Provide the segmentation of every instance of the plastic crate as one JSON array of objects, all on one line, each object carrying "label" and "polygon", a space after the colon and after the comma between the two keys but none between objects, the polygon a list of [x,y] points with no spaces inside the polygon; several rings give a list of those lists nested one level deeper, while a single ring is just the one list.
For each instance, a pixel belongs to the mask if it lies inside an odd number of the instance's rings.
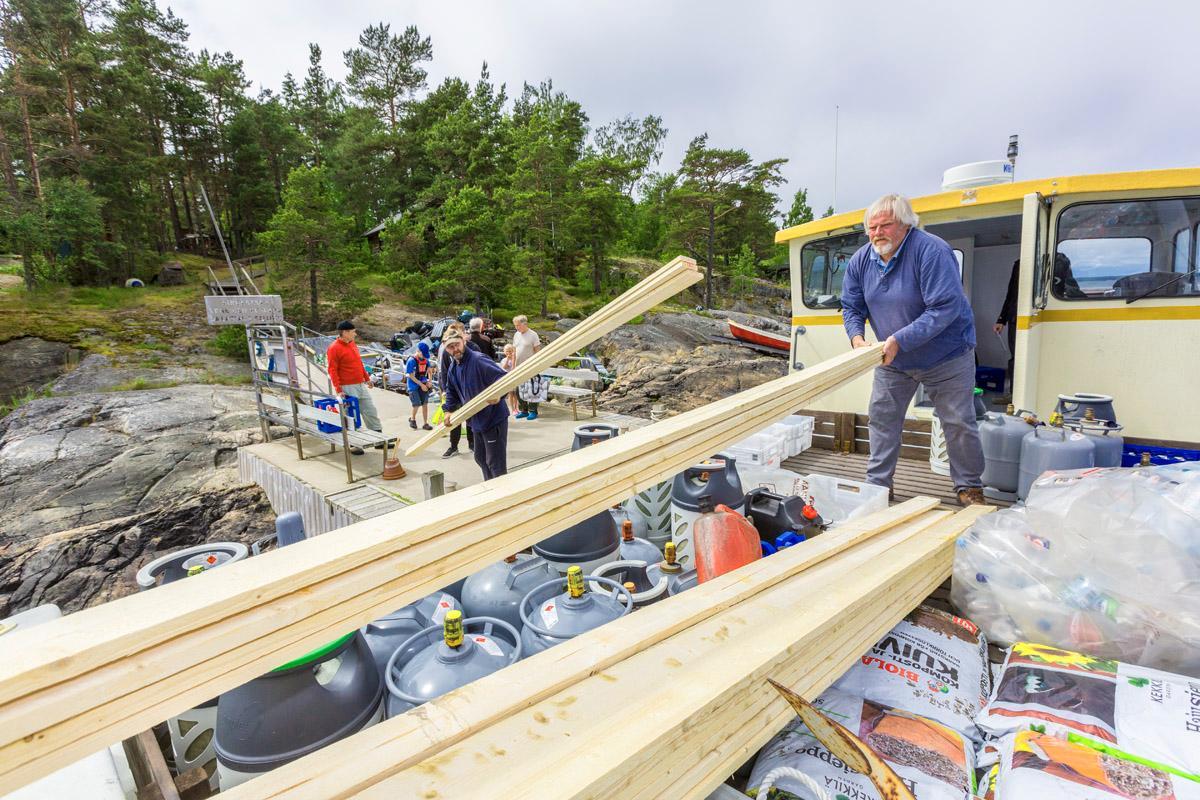
[{"label": "plastic crate", "polygon": [[851,519],[888,508],[888,488],[833,476],[810,474],[797,484],[798,495],[806,497],[828,523],[835,525]]},{"label": "plastic crate", "polygon": [[[355,429],[361,427],[361,415],[357,397],[347,396],[344,401],[346,405],[345,411],[348,420],[353,420]],[[321,398],[312,403],[316,408],[337,413],[337,407],[339,402],[338,398]],[[340,425],[318,421],[317,426],[319,431],[326,433],[339,433],[342,429]]]},{"label": "plastic crate", "polygon": [[755,434],[723,451],[736,459],[737,463],[743,463],[759,466],[779,467],[785,455],[785,450],[783,442],[775,438],[761,434]]},{"label": "plastic crate", "polygon": [[793,447],[789,457],[796,455],[811,448],[815,422],[815,417],[800,415],[790,415],[782,420],[780,424],[788,426],[792,429]]},{"label": "plastic crate", "polygon": [[1156,446],[1124,444],[1121,467],[1132,467],[1140,465],[1142,453],[1149,453],[1151,466],[1162,466],[1191,461],[1200,461],[1200,451],[1187,449]]},{"label": "plastic crate", "polygon": [[747,492],[756,488],[762,488],[774,493],[789,496],[796,496],[800,494],[801,488],[800,482],[804,480],[805,476],[787,469],[774,468],[758,466],[738,461],[736,467],[743,490]]}]

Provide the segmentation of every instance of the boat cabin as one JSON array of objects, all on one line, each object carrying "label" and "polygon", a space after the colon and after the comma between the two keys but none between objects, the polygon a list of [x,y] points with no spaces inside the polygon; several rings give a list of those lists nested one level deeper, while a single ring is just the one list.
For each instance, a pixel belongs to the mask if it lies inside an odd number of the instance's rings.
[{"label": "boat cabin", "polygon": [[[965,290],[974,311],[980,374],[993,377],[989,400],[1011,395],[1014,405],[1045,417],[1054,410],[1059,393],[1087,392],[1110,395],[1127,438],[1195,449],[1200,441],[1200,416],[1187,411],[1200,395],[1200,275],[1196,274],[1200,226],[1200,169],[1191,168],[1050,178],[956,190],[911,199],[922,228],[945,239],[956,252]],[[779,231],[775,242],[788,244],[793,298],[791,369],[815,364],[849,347],[840,313],[840,287],[850,258],[865,242],[862,208]],[[866,414],[870,392],[869,376],[826,396],[816,409]],[[1014,268],[1018,278],[1015,347],[1009,351],[1007,332],[994,331]]]}]

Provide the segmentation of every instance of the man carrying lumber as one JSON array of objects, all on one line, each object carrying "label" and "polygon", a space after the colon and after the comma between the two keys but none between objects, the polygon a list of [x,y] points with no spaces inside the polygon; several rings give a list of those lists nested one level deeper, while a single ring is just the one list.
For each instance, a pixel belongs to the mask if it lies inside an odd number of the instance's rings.
[{"label": "man carrying lumber", "polygon": [[[341,400],[349,396],[357,399],[362,419],[368,429],[382,433],[382,425],[369,391],[369,382],[366,370],[356,343],[356,329],[352,322],[346,320],[337,325],[338,336],[326,351],[326,365],[334,393]],[[361,455],[364,451],[358,447],[351,447],[351,453]],[[375,449],[382,449],[384,445],[380,442]]]},{"label": "man carrying lumber", "polygon": [[870,241],[853,255],[847,267],[841,295],[844,325],[853,347],[869,346],[864,335],[868,319],[876,336],[884,340],[883,365],[876,368],[869,411],[870,449],[867,482],[891,488],[900,451],[905,414],[919,384],[924,386],[932,400],[946,437],[952,479],[961,505],[984,504],[981,480],[984,460],[976,423],[973,396],[975,381],[975,326],[971,307],[963,289],[958,263],[947,242],[916,227],[919,220],[906,197],[890,193],[874,202],[865,212],[863,223]]},{"label": "man carrying lumber", "polygon": [[[452,414],[469,400],[485,392],[487,388],[506,375],[500,366],[477,351],[467,347],[466,341],[459,330],[450,330],[443,339],[443,343],[452,360],[443,380],[445,396],[443,425],[448,428],[453,426]],[[487,398],[487,406],[470,418],[466,424],[474,434],[474,457],[482,472],[485,481],[507,473],[506,456],[509,411],[507,405],[500,402],[501,397]]]}]

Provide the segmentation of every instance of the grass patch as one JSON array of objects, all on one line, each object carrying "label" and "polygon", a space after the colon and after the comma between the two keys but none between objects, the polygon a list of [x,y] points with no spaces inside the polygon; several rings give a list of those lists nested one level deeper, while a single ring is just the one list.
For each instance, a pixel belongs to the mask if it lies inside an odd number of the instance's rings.
[{"label": "grass patch", "polygon": [[234,386],[249,385],[253,382],[249,375],[227,375],[206,371],[205,375],[201,382],[205,384],[228,386]]},{"label": "grass patch", "polygon": [[170,388],[181,385],[181,382],[177,380],[150,380],[143,377],[139,377],[115,386],[110,390],[114,392],[152,390]]},{"label": "grass patch", "polygon": [[41,389],[29,389],[21,394],[12,397],[7,400],[0,403],[0,418],[2,418],[24,405],[35,400],[45,398],[52,396],[50,390],[42,387]]}]

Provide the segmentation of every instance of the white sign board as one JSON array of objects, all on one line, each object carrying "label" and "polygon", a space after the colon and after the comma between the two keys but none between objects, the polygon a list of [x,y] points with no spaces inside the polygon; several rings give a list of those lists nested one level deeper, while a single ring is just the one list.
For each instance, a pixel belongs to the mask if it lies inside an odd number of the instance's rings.
[{"label": "white sign board", "polygon": [[277,295],[244,295],[240,296],[205,296],[208,325],[233,325],[280,324],[284,322],[281,297]]}]

